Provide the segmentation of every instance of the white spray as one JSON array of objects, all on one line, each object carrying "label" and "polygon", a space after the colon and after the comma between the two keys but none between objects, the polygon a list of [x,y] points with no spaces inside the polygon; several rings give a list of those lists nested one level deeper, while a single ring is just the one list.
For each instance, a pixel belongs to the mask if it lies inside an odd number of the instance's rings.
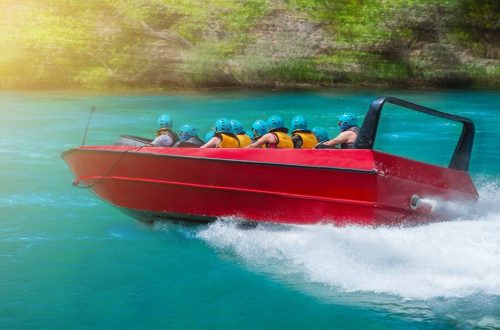
[{"label": "white spray", "polygon": [[261,226],[251,230],[240,228],[231,221],[218,221],[198,233],[199,237],[215,247],[232,253],[250,267],[255,267],[279,277],[301,276],[304,280],[330,286],[341,292],[369,292],[390,294],[412,299],[428,299],[438,297],[463,297],[477,294],[500,295],[500,189],[498,181],[481,185],[479,203],[473,204],[427,201],[441,212],[445,211],[453,214],[454,221],[441,222],[415,227],[387,227],[377,228],[353,226],[337,227],[330,225],[290,226]]}]

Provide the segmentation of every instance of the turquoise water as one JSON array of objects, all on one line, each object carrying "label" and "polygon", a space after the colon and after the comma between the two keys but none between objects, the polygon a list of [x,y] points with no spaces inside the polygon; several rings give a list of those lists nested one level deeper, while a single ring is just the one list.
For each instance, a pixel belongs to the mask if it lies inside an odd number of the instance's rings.
[{"label": "turquoise water", "polygon": [[[500,92],[459,91],[447,92],[421,92],[339,91],[332,92],[245,93],[241,92],[202,94],[151,95],[84,95],[76,93],[0,93],[0,307],[0,329],[133,329],[319,329],[500,329]],[[186,121],[198,124],[204,134],[219,116],[238,118],[248,127],[253,120],[278,113],[288,122],[298,112],[306,115],[311,126],[320,125],[328,128],[330,135],[336,134],[336,115],[349,110],[363,116],[372,98],[383,94],[391,94],[431,107],[474,118],[477,131],[470,171],[481,195],[479,203],[472,205],[448,203],[437,205],[453,213],[454,220],[407,228],[334,227],[329,225],[240,228],[227,218],[210,225],[193,226],[165,223],[148,226],[135,221],[95,198],[90,192],[71,187],[72,175],[58,155],[64,150],[81,144],[90,105],[96,105],[86,144],[109,144],[121,133],[152,137],[157,116],[163,112],[171,113],[177,127]],[[456,126],[396,111],[389,111],[380,132],[379,148],[446,165],[458,130]]]}]

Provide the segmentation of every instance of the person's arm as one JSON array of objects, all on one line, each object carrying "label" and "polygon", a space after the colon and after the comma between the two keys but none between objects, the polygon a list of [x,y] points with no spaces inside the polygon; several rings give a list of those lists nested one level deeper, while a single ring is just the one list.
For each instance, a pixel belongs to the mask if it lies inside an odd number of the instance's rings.
[{"label": "person's arm", "polygon": [[156,138],[151,141],[151,144],[155,146],[159,146],[159,136],[156,137]]},{"label": "person's arm", "polygon": [[244,148],[261,148],[262,146],[263,145],[269,143],[275,143],[277,142],[276,137],[275,135],[271,133],[268,133],[264,135],[255,142],[251,144]]},{"label": "person's arm", "polygon": [[319,143],[315,146],[315,149],[335,149],[335,147],[326,145],[324,143],[327,141]]},{"label": "person's arm", "polygon": [[216,136],[215,136],[206,143],[199,148],[214,148],[218,146],[221,142],[221,139]]},{"label": "person's arm", "polygon": [[322,143],[323,145],[332,147],[345,143],[347,143],[352,134],[356,134],[350,131],[346,131],[341,133],[336,137],[328,141]]}]

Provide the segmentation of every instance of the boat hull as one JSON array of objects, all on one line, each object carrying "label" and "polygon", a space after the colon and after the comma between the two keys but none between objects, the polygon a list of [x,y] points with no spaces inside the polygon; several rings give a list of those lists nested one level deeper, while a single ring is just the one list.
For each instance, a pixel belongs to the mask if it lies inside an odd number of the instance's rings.
[{"label": "boat hull", "polygon": [[427,208],[411,209],[410,200],[413,195],[446,200],[477,200],[477,193],[467,173],[426,164],[370,150],[349,150],[185,149],[142,147],[105,146],[76,148],[63,153],[63,157],[75,175],[75,184],[89,188],[99,197],[139,220],[172,219],[187,221],[211,221],[221,217],[232,217],[251,221],[302,224],[329,222],[341,225],[354,223],[368,225],[400,224],[405,221],[427,221],[439,216]]}]

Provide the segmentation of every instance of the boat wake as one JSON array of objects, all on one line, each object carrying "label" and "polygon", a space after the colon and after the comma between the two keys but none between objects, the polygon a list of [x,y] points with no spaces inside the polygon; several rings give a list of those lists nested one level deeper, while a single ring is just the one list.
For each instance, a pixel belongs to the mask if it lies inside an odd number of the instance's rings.
[{"label": "boat wake", "polygon": [[376,228],[355,226],[337,227],[331,225],[285,226],[259,225],[253,229],[240,228],[232,219],[222,219],[198,232],[196,236],[219,250],[228,253],[241,260],[248,267],[294,283],[298,282],[315,283],[332,288],[338,293],[346,292],[382,293],[407,299],[426,300],[434,298],[456,298],[484,295],[496,297],[500,295],[500,181],[479,183],[480,201],[474,204],[442,203],[435,201],[433,206],[452,214],[454,221],[447,221],[414,227],[380,227]]},{"label": "boat wake", "polygon": [[485,180],[476,180],[480,196],[478,203],[470,204],[442,202],[435,200],[427,201],[440,212],[448,213],[445,221],[410,227],[365,227],[357,226],[337,227],[328,224],[318,225],[273,225],[241,226],[241,222],[233,219],[222,219],[208,226],[189,227],[163,223],[154,225],[160,230],[165,230],[188,238],[201,240],[218,251],[226,259],[237,260],[242,266],[327,303],[347,305],[375,310],[419,322],[426,322],[432,328],[436,323],[448,325],[453,328],[500,329],[499,308],[500,300],[500,180]]}]

